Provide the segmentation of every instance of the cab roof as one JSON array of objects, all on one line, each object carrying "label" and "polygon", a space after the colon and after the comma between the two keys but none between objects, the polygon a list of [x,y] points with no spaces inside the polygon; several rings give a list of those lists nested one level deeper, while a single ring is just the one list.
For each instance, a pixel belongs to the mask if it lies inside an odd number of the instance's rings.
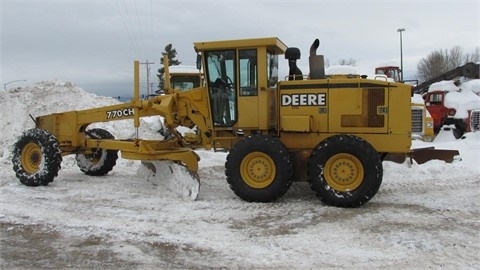
[{"label": "cab roof", "polygon": [[279,38],[275,37],[268,37],[264,38],[256,38],[246,39],[226,40],[216,41],[198,42],[194,42],[195,50],[198,51],[205,51],[223,49],[250,48],[255,47],[266,47],[274,50],[276,54],[284,54],[287,47]]}]

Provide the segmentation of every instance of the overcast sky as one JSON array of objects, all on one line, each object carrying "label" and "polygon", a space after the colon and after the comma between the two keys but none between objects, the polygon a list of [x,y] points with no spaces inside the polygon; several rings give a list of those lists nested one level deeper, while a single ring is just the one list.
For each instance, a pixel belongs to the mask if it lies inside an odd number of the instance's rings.
[{"label": "overcast sky", "polygon": [[[333,65],[340,59],[356,58],[360,73],[374,73],[374,67],[387,63],[400,66],[400,35],[397,29],[404,28],[403,43],[404,79],[415,79],[416,67],[419,60],[435,50],[446,49],[459,45],[468,53],[480,46],[480,0],[459,1],[313,1],[275,0],[238,1],[130,0],[71,1],[67,0],[0,0],[1,24],[1,83],[9,88],[55,79],[72,82],[93,93],[111,96],[132,96],[133,74],[133,60],[155,62],[151,67],[151,78],[155,80],[161,54],[167,44],[172,43],[177,52],[177,59],[186,65],[195,65],[193,42],[218,40],[277,36],[288,46],[301,48],[302,56],[299,64],[304,74],[308,74],[308,50],[314,39],[319,38],[321,43],[319,51]],[[279,64],[287,72],[287,60],[281,57]],[[146,79],[142,77],[142,88],[146,87]],[[145,73],[145,66],[141,66],[141,72]],[[16,80],[28,80],[11,83]]]}]

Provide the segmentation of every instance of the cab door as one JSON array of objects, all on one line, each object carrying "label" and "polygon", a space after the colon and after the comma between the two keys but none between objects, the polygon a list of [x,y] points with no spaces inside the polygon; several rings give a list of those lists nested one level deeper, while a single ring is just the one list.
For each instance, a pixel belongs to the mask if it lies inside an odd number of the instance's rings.
[{"label": "cab door", "polygon": [[241,128],[257,128],[259,125],[259,120],[258,79],[258,74],[257,49],[238,49],[238,74],[239,80],[238,103],[239,112],[238,119],[238,126]]},{"label": "cab door", "polygon": [[236,50],[229,50],[209,51],[205,52],[206,66],[206,77],[208,89],[208,93],[212,115],[212,121],[214,126],[221,127],[232,127],[237,121],[237,93],[236,89],[238,84],[236,74]]}]

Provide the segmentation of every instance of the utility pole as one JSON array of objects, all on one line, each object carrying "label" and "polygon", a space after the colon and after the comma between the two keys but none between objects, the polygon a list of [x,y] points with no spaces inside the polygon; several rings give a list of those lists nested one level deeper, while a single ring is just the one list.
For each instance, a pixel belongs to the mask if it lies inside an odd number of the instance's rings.
[{"label": "utility pole", "polygon": [[401,65],[400,69],[401,73],[401,80],[403,83],[403,73],[404,75],[403,68],[403,51],[402,44],[403,46],[402,36],[402,32],[406,31],[405,30],[405,28],[401,28],[397,29],[397,33],[398,31],[400,34],[400,57]]},{"label": "utility pole", "polygon": [[148,60],[145,60],[147,61],[143,63],[139,63],[142,64],[146,65],[147,73],[147,95],[148,97],[151,93],[150,92],[150,83],[149,79],[150,75],[150,66],[148,65],[153,64],[155,63],[153,62],[148,62]]},{"label": "utility pole", "polygon": [[156,92],[156,91],[153,90],[154,83],[150,83],[150,89],[152,90],[152,94]]}]

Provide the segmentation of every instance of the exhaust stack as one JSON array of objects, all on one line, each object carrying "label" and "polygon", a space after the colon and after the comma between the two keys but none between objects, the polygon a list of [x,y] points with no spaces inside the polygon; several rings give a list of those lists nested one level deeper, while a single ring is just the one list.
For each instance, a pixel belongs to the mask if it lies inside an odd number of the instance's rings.
[{"label": "exhaust stack", "polygon": [[322,55],[317,55],[316,52],[320,44],[319,39],[315,39],[313,43],[310,48],[309,66],[310,72],[310,79],[325,79],[325,75],[324,56]]}]

